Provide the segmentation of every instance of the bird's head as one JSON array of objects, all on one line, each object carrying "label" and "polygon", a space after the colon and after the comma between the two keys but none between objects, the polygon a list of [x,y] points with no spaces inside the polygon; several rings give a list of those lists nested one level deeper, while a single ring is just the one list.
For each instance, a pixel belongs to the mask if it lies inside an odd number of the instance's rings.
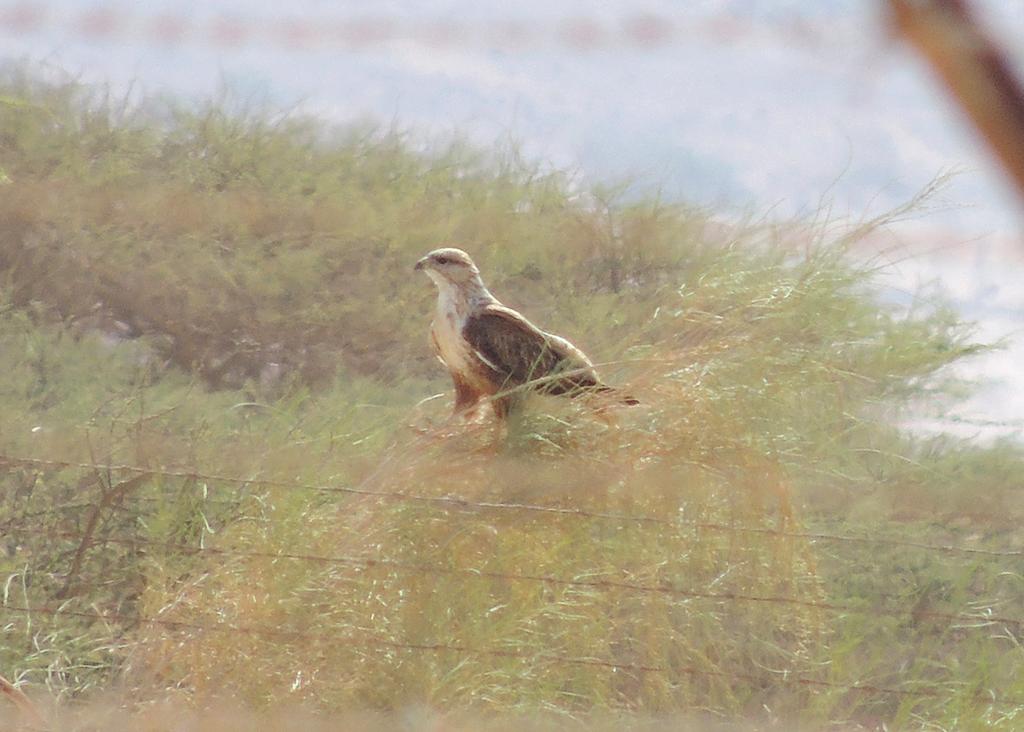
[{"label": "bird's head", "polygon": [[453,286],[460,288],[473,284],[479,283],[479,270],[466,252],[456,248],[439,248],[431,252],[417,262],[414,269],[420,271],[424,271],[439,287],[446,286]]}]

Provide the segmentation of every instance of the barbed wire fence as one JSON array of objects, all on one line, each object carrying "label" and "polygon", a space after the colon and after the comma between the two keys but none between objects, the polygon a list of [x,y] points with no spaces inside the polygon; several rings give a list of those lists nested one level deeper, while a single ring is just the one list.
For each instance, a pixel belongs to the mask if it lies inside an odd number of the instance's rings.
[{"label": "barbed wire fence", "polygon": [[[571,656],[485,648],[462,645],[435,643],[410,643],[369,636],[354,637],[260,626],[236,626],[228,624],[207,624],[150,617],[146,618],[125,614],[76,611],[64,608],[32,607],[4,604],[0,609],[12,612],[58,616],[63,615],[107,622],[120,622],[135,625],[151,625],[207,632],[262,636],[284,640],[307,640],[378,649],[384,648],[429,653],[442,653],[528,660],[535,663],[606,668],[625,671],[700,676],[746,681],[761,682],[763,677],[737,672],[729,672],[678,665],[667,667]],[[777,682],[782,685],[819,688],[850,692],[880,694],[905,698],[944,698],[952,692],[949,688],[916,684],[914,690],[868,684],[840,684],[819,679],[795,677],[787,670],[777,672]],[[986,692],[969,692],[970,698],[980,704],[1004,707],[1024,707],[1024,699],[998,697]]]},{"label": "barbed wire fence", "polygon": [[[999,624],[1017,627],[1024,627],[1024,619],[993,615],[990,608],[973,614],[936,612],[918,608],[896,609],[879,606],[861,607],[782,596],[767,596],[730,592],[711,592],[683,589],[666,584],[648,585],[611,579],[582,580],[543,575],[498,572],[474,569],[464,569],[370,557],[348,556],[328,556],[289,552],[260,552],[150,540],[142,538],[92,537],[87,533],[33,528],[20,526],[6,529],[7,535],[30,535],[90,542],[91,546],[107,544],[158,549],[172,553],[253,559],[290,560],[329,565],[342,565],[364,569],[385,568],[405,573],[431,575],[454,575],[469,581],[496,580],[592,589],[666,595],[681,598],[719,601],[792,605],[847,614],[869,614],[905,619],[909,617],[928,618],[961,624],[961,628],[986,628]],[[776,532],[781,536],[786,536],[785,532]]]},{"label": "barbed wire fence", "polygon": [[[88,549],[110,544],[165,552],[249,560],[292,561],[354,568],[361,571],[380,569],[406,574],[455,576],[460,582],[514,582],[612,592],[652,594],[687,600],[800,607],[844,616],[889,617],[904,620],[934,619],[964,633],[979,631],[1020,638],[1024,619],[996,614],[991,605],[969,612],[941,612],[918,607],[898,608],[876,605],[860,606],[795,597],[695,590],[668,584],[647,584],[611,578],[585,579],[538,574],[501,572],[400,561],[381,557],[248,550],[152,540],[138,537],[94,536],[85,532],[11,524],[4,527],[5,537],[32,536],[81,542]],[[976,561],[1017,560],[1024,555],[1022,551],[919,542],[884,536],[859,536],[800,531],[588,510],[549,505],[472,500],[456,496],[434,496],[336,485],[228,475],[191,469],[165,469],[123,464],[61,460],[0,454],[0,467],[92,471],[110,476],[125,475],[201,482],[207,491],[219,484],[366,497],[403,504],[429,505],[453,512],[505,512],[548,515],[575,521],[602,521],[683,526],[697,530],[759,535],[816,542],[880,546],[915,550],[938,555],[956,555]],[[131,627],[151,626],[198,632],[257,636],[282,642],[317,641],[363,648],[401,650],[409,652],[528,660],[540,664],[600,667],[629,672],[705,676],[729,679],[738,682],[758,680],[754,675],[684,666],[665,667],[595,658],[525,652],[446,643],[411,642],[368,636],[346,636],[251,625],[195,622],[117,612],[73,609],[65,602],[55,606],[3,602],[0,611],[23,615],[64,616]],[[939,698],[963,691],[951,687],[914,682],[911,689],[873,684],[845,684],[780,672],[777,681],[782,685],[905,698]],[[998,707],[1024,707],[1024,700],[972,690],[968,695],[973,702]]]},{"label": "barbed wire fence", "polygon": [[547,514],[576,518],[690,527],[695,529],[743,534],[748,533],[815,541],[860,544],[868,544],[921,549],[934,552],[995,557],[1024,557],[1024,550],[1003,550],[919,542],[892,537],[843,535],[815,532],[793,531],[751,526],[738,526],[714,522],[696,521],[678,517],[672,518],[594,511],[581,508],[522,503],[474,500],[457,496],[436,496],[358,487],[287,481],[262,477],[238,477],[187,469],[169,469],[110,463],[96,463],[0,454],[0,466],[24,465],[45,468],[72,468],[111,473],[121,473],[241,485],[257,485],[284,489],[361,496],[401,502],[430,504],[454,510],[481,511],[505,511]]}]

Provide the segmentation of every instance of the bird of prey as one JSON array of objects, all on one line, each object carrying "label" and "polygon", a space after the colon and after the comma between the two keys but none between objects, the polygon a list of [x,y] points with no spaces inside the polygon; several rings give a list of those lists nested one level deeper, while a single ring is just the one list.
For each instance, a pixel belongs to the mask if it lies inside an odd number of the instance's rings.
[{"label": "bird of prey", "polygon": [[639,402],[602,383],[593,364],[584,353],[566,339],[541,330],[518,312],[501,304],[484,285],[479,270],[467,253],[457,248],[441,248],[431,252],[416,263],[415,270],[425,272],[439,289],[436,311],[431,328],[431,340],[436,355],[449,371],[455,387],[454,414],[470,415],[481,399],[489,397],[498,420],[506,419],[523,387],[542,393],[572,396],[590,393],[611,393],[622,403],[632,405]]}]

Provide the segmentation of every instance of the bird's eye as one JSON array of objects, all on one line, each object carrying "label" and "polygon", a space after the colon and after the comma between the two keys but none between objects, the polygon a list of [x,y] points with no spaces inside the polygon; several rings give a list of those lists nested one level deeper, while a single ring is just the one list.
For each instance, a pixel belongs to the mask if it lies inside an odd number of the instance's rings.
[{"label": "bird's eye", "polygon": [[444,256],[440,256],[435,259],[437,264],[444,265],[448,264],[450,260],[446,257]]}]

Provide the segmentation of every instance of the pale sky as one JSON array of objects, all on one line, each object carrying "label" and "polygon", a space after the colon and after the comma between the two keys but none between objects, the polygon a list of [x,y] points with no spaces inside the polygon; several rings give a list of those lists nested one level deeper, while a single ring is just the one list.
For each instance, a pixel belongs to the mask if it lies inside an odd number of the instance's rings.
[{"label": "pale sky", "polygon": [[[964,241],[954,255],[919,256],[897,267],[893,280],[906,289],[936,279],[987,335],[1014,333],[1024,327],[1023,215],[1004,178],[921,62],[886,33],[876,0],[651,0],[641,5],[631,0],[522,0],[515,4],[460,0],[350,2],[299,0],[290,4],[255,0],[107,3],[84,0],[52,0],[38,3],[0,3],[0,58],[43,61],[92,81],[189,98],[210,97],[224,82],[238,91],[340,122],[371,119],[396,124],[425,137],[460,133],[481,144],[516,140],[528,157],[558,167],[575,169],[584,181],[634,180],[637,191],[658,187],[668,196],[740,212],[772,211],[779,216],[814,212],[826,197],[836,214],[858,218],[897,205],[945,169],[965,170],[944,196],[948,207],[903,230],[916,249],[929,250],[927,236],[944,245]],[[971,407],[984,418],[1024,418],[1024,350],[1018,337],[1014,350],[975,369],[1005,381]],[[988,0],[977,4],[1024,72],[1024,0]],[[356,46],[354,36],[372,39]]]},{"label": "pale sky", "polygon": [[[783,215],[814,210],[826,188],[839,209],[855,216],[898,203],[944,168],[967,168],[949,196],[963,209],[942,219],[975,232],[1020,227],[1004,182],[918,61],[881,32],[880,2],[869,0],[723,0],[685,3],[575,0],[518,2],[512,12],[505,3],[434,0],[345,3],[305,0],[289,5],[255,1],[106,4],[88,0],[52,0],[35,4],[35,21],[0,34],[0,57],[44,59],[87,78],[122,87],[133,82],[147,92],[209,97],[223,82],[286,107],[298,102],[306,109],[338,121],[370,118],[397,122],[423,134],[464,133],[485,144],[497,139],[517,139],[532,158],[579,170],[592,180],[630,178],[691,201],[743,208],[773,206]],[[362,19],[390,25],[384,37],[359,49],[326,40],[333,26]],[[989,16],[1005,38],[1024,37],[1024,2],[989,2]],[[671,36],[643,46],[631,33],[644,18],[654,18]],[[519,44],[502,41],[502,30],[516,23],[529,37]],[[573,41],[573,32],[592,28],[598,36],[593,45]],[[154,30],[170,20],[183,22],[176,35]],[[286,40],[293,25],[305,33]]]}]

